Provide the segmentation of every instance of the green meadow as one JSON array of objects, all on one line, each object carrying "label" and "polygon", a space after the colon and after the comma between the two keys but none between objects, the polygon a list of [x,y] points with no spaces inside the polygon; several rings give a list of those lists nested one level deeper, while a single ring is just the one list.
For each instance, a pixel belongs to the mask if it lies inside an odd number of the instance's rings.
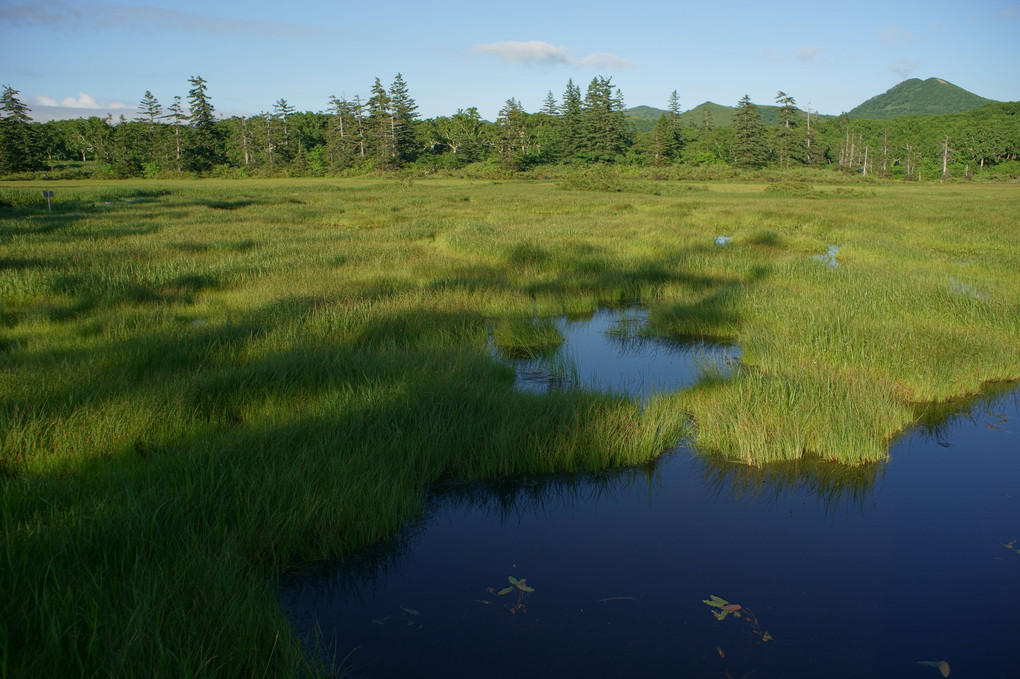
[{"label": "green meadow", "polygon": [[[0,615],[0,676],[293,676],[327,671],[290,629],[273,593],[281,572],[303,562],[334,559],[386,538],[420,512],[428,490],[438,483],[643,464],[683,440],[715,459],[757,466],[799,460],[858,469],[886,458],[891,440],[920,419],[924,406],[978,393],[987,383],[1020,380],[1020,188],[1013,184],[690,184],[626,178],[599,192],[578,181],[365,179],[0,183]],[[643,407],[627,398],[575,390],[537,396],[514,389],[514,369],[492,357],[489,337],[510,356],[540,351],[561,341],[553,326],[532,323],[533,316],[592,312],[600,305],[638,303],[650,310],[650,333],[666,338],[713,338],[739,344],[743,360],[734,376],[707,373],[688,391],[657,396]],[[39,191],[56,193],[50,211]]]}]

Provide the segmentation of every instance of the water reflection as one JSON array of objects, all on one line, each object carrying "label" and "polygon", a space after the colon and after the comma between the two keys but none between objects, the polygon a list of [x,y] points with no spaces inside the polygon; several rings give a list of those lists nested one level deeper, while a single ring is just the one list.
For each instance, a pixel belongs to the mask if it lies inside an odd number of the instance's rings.
[{"label": "water reflection", "polygon": [[[959,676],[1020,676],[1020,658],[1015,653],[1015,612],[1020,604],[1020,554],[1003,547],[1020,541],[1019,455],[1015,427],[1020,405],[1015,385],[975,400],[968,415],[941,412],[894,443],[889,462],[853,469],[814,460],[755,468],[701,457],[681,448],[649,466],[601,473],[497,480],[436,488],[424,517],[390,543],[338,565],[291,575],[281,586],[280,600],[296,626],[310,639],[320,632],[324,651],[349,660],[342,670],[357,676],[613,676],[862,677],[930,676],[929,659],[948,662]],[[504,605],[497,592],[524,578],[529,588],[526,610]],[[723,616],[704,602],[719,599],[753,611],[761,633],[744,617]]]},{"label": "water reflection", "polygon": [[886,463],[882,462],[853,467],[818,459],[776,462],[760,467],[756,467],[712,457],[700,457],[699,461],[706,486],[718,497],[727,497],[766,506],[774,506],[788,501],[792,497],[806,495],[814,499],[825,515],[834,516],[852,511],[861,514],[876,495],[876,489],[884,475]]},{"label": "water reflection", "polygon": [[[735,366],[740,354],[738,347],[698,341],[671,342],[647,334],[648,312],[641,308],[602,308],[587,316],[567,316],[551,319],[533,318],[528,329],[491,338],[492,344],[515,366],[518,389],[540,393],[562,389],[581,388],[631,396],[644,402],[657,392],[678,390],[693,385],[706,370],[726,377]],[[522,334],[531,340],[526,344],[517,340]]]}]

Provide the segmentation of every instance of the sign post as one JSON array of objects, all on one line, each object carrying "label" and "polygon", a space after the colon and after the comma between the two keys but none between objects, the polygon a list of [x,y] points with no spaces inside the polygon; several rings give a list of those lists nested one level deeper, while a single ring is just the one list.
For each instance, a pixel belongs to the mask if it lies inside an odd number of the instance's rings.
[{"label": "sign post", "polygon": [[54,195],[54,191],[47,191],[42,191],[42,196],[46,198],[47,202],[48,210],[52,211],[51,200]]}]

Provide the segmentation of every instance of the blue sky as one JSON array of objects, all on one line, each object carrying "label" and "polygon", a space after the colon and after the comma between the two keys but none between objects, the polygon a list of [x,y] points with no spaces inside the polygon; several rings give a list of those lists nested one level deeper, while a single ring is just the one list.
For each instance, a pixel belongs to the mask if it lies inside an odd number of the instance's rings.
[{"label": "blue sky", "polygon": [[0,83],[14,86],[37,120],[111,113],[134,118],[140,98],[150,89],[165,108],[177,94],[186,100],[189,76],[202,75],[218,115],[251,114],[269,110],[282,97],[300,111],[326,109],[331,95],[366,98],[376,76],[387,86],[401,72],[424,118],[449,114],[472,105],[491,120],[507,98],[516,97],[529,112],[537,110],[550,89],[558,100],[570,78],[584,90],[594,75],[611,76],[629,106],[648,105],[664,108],[670,91],[677,90],[684,111],[706,100],[733,106],[746,92],[755,103],[771,104],[780,89],[794,97],[802,108],[837,115],[909,78],[940,77],[986,98],[1020,100],[1020,2],[985,0],[859,0],[843,3],[778,3],[759,1],[640,3],[592,1],[441,2],[292,0],[286,3],[253,0],[243,3],[189,0],[134,2],[0,0]]}]

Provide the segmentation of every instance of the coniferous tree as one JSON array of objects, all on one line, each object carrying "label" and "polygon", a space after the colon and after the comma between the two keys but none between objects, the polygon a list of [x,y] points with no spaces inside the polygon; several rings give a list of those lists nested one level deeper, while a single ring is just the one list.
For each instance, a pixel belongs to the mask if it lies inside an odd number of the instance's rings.
[{"label": "coniferous tree", "polygon": [[337,98],[333,96],[330,100],[332,115],[327,131],[326,152],[329,164],[333,169],[342,170],[351,167],[362,154],[358,152],[363,146],[358,119],[359,113],[356,109],[356,104],[344,98]]},{"label": "coniferous tree", "polygon": [[755,168],[764,166],[767,160],[767,150],[763,142],[764,136],[764,129],[758,109],[750,100],[749,96],[745,94],[738,103],[738,107],[733,119],[734,136],[733,145],[734,161],[738,167]]},{"label": "coniferous tree", "polygon": [[774,134],[780,169],[789,166],[790,157],[796,150],[798,136],[795,129],[797,125],[797,111],[795,99],[780,90],[776,96],[775,100],[780,106],[778,110],[778,122]]},{"label": "coniferous tree", "polygon": [[18,97],[19,92],[6,84],[0,99],[0,173],[4,174],[28,171],[40,168],[41,164],[37,151],[36,136],[32,128],[28,108]]},{"label": "coniferous tree", "polygon": [[391,124],[392,145],[394,150],[394,157],[399,162],[413,161],[416,148],[416,132],[418,115],[416,102],[410,97],[407,86],[399,72],[395,77],[389,91],[390,103],[392,109]]},{"label": "coniferous tree", "polygon": [[147,89],[139,104],[138,111],[139,114],[136,119],[147,123],[150,129],[155,127],[156,121],[162,117],[163,110],[157,98]]},{"label": "coniferous tree", "polygon": [[670,164],[676,155],[676,132],[668,114],[662,114],[649,134],[647,140],[647,157],[653,166],[660,167]]},{"label": "coniferous tree", "polygon": [[279,123],[275,126],[276,130],[279,135],[276,146],[279,149],[282,162],[288,163],[293,155],[290,144],[290,132],[288,124],[288,119],[294,112],[294,108],[285,99],[281,98],[275,102],[272,116],[274,120]]},{"label": "coniferous tree", "polygon": [[371,90],[372,95],[367,103],[366,133],[369,147],[378,163],[383,166],[389,166],[396,163],[396,149],[394,145],[394,124],[391,97],[377,76]]},{"label": "coniferous tree", "polygon": [[566,159],[573,159],[581,150],[583,133],[582,124],[582,115],[583,101],[581,95],[580,88],[573,83],[572,79],[569,79],[563,95],[560,110],[560,141],[562,157]]},{"label": "coniferous tree", "polygon": [[172,104],[167,108],[167,112],[163,117],[171,121],[173,129],[176,171],[179,175],[182,171],[182,162],[184,143],[183,144],[182,129],[184,124],[187,120],[187,116],[184,112],[182,101],[180,96],[175,96]]},{"label": "coniferous tree", "polygon": [[582,153],[586,159],[598,162],[612,162],[624,153],[628,140],[622,95],[618,89],[614,92],[610,78],[596,76],[590,83],[585,97],[582,111],[583,129]]},{"label": "coniferous tree", "polygon": [[673,90],[670,94],[668,100],[667,109],[670,123],[674,128],[675,132],[679,134],[681,123],[681,107],[677,90]]},{"label": "coniferous tree", "polygon": [[220,159],[218,136],[215,126],[214,108],[208,95],[206,81],[199,76],[194,76],[188,80],[192,87],[188,95],[190,110],[188,121],[192,130],[190,150],[190,167],[199,172],[209,171]]},{"label": "coniferous tree", "polygon": [[135,120],[146,123],[146,129],[143,139],[141,154],[148,162],[159,161],[161,154],[161,147],[162,127],[157,127],[157,121],[163,117],[163,110],[158,100],[150,91],[146,90],[145,94],[139,104],[138,115]]},{"label": "coniferous tree", "polygon": [[553,94],[550,89],[547,94],[543,102],[540,112],[548,116],[553,117],[559,115],[559,107]]}]

